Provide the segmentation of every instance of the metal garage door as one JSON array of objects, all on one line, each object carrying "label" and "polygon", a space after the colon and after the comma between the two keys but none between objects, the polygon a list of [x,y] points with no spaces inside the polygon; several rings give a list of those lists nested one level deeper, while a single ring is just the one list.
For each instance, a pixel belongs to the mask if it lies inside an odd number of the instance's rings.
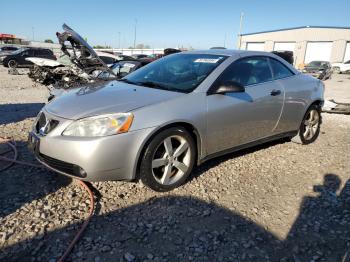
[{"label": "metal garage door", "polygon": [[306,53],[304,61],[306,63],[317,60],[322,61],[330,61],[332,45],[332,42],[308,42],[307,45],[306,49]]},{"label": "metal garage door", "polygon": [[263,42],[248,42],[246,46],[246,50],[257,51],[264,51],[264,47],[265,43]]},{"label": "metal garage door", "polygon": [[274,45],[274,51],[293,51],[294,53],[295,43],[295,42],[275,42]]},{"label": "metal garage door", "polygon": [[346,47],[344,58],[344,62],[349,61],[350,59],[350,42],[347,42]]}]

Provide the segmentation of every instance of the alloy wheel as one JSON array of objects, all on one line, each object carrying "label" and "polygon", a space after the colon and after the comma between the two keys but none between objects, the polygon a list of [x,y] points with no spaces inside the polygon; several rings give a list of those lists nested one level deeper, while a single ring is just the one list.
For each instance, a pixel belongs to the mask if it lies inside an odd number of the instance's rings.
[{"label": "alloy wheel", "polygon": [[312,140],[315,135],[317,131],[319,125],[319,121],[320,119],[319,112],[315,109],[311,109],[313,110],[310,110],[307,117],[304,121],[305,130],[303,134],[304,139],[307,140]]},{"label": "alloy wheel", "polygon": [[171,185],[175,183],[181,179],[186,173],[189,168],[192,154],[189,143],[184,137],[176,135],[168,137],[161,142],[155,151],[152,160],[152,173],[157,182],[163,185]]},{"label": "alloy wheel", "polygon": [[17,66],[17,62],[15,60],[11,60],[8,62],[8,66],[11,68],[16,68]]}]

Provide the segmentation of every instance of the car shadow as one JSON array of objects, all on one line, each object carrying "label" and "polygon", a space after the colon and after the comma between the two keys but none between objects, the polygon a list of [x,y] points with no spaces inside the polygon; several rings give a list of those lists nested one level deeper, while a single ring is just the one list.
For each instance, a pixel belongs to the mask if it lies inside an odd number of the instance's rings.
[{"label": "car shadow", "polygon": [[0,107],[0,125],[18,122],[23,120],[27,118],[36,117],[39,112],[45,104],[43,103],[26,103],[24,104],[1,104]]},{"label": "car shadow", "polygon": [[[32,202],[33,200],[40,199],[51,193],[56,191],[62,187],[64,187],[71,183],[71,179],[67,177],[55,174],[47,169],[21,165],[19,164],[15,164],[0,173],[0,219],[5,217],[26,204]],[[18,160],[24,161],[35,164],[38,164],[31,152],[27,148],[27,143],[22,141],[15,141],[18,152]],[[12,159],[14,154],[4,142],[0,142],[0,155]],[[8,162],[0,161],[0,170],[8,164]]]},{"label": "car shadow", "polygon": [[260,150],[266,149],[270,147],[288,142],[290,142],[290,138],[284,138],[280,139],[264,143],[251,147],[234,152],[226,154],[222,156],[217,157],[210,159],[198,166],[199,165],[196,166],[190,175],[186,183],[193,180],[197,178],[206,172],[210,169],[222,163],[231,159],[236,158],[243,156],[247,154],[250,154]]},{"label": "car shadow", "polygon": [[[341,261],[349,251],[349,219],[350,179],[339,194],[335,194],[340,188],[340,179],[335,174],[326,174],[324,178],[324,185],[314,187],[318,195],[314,197],[304,197],[299,214],[286,239],[281,239],[258,224],[238,212],[230,210],[213,202],[206,202],[196,198],[163,194],[157,198],[152,198],[142,203],[130,206],[111,212],[94,216],[82,238],[73,250],[68,260],[73,261],[131,261],[312,261]],[[27,261],[30,257],[39,260],[54,260],[61,256],[76,232],[78,224],[76,224],[45,233],[7,247],[0,254],[0,260],[21,261]]]}]

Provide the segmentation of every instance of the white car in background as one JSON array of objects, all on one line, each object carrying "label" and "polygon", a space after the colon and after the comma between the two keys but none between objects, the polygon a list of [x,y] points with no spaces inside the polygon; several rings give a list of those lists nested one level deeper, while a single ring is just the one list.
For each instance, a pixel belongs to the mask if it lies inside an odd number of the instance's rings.
[{"label": "white car in background", "polygon": [[108,66],[112,66],[112,65],[120,60],[119,57],[113,54],[112,54],[105,52],[99,51],[95,51],[96,53],[103,62]]},{"label": "white car in background", "polygon": [[336,73],[341,73],[350,72],[350,60],[347,61],[343,63],[334,63],[332,64],[333,72]]}]

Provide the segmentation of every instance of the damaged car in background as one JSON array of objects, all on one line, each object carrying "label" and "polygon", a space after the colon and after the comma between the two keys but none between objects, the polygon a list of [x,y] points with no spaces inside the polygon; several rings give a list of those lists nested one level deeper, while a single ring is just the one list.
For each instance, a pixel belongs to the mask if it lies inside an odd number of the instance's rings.
[{"label": "damaged car in background", "polygon": [[43,58],[35,58],[31,57],[25,59],[34,64],[28,75],[34,81],[47,86],[50,92],[49,101],[71,89],[89,86],[93,88],[101,82],[117,80],[123,77],[141,67],[153,61],[149,59],[132,60],[128,61],[119,61],[124,57],[111,54],[106,52],[96,51],[77,33],[64,23],[63,27],[64,33],[56,33],[63,55],[55,61]]},{"label": "damaged car in background", "polygon": [[62,50],[63,55],[55,61],[49,59],[33,58],[31,57],[26,59],[34,64],[28,75],[36,82],[38,82],[48,87],[52,92],[52,89],[67,89],[74,88],[104,80],[98,78],[99,73],[104,72],[108,72],[110,76],[113,76],[113,80],[119,78],[108,66],[104,61],[104,57],[108,57],[112,65],[116,60],[108,54],[97,54],[89,44],[78,34],[64,23],[63,28],[64,32],[62,33],[57,32],[56,34]]},{"label": "damaged car in background", "polygon": [[312,61],[306,65],[302,71],[303,73],[308,74],[312,76],[321,80],[331,79],[332,75],[332,68],[331,64],[327,61]]}]

